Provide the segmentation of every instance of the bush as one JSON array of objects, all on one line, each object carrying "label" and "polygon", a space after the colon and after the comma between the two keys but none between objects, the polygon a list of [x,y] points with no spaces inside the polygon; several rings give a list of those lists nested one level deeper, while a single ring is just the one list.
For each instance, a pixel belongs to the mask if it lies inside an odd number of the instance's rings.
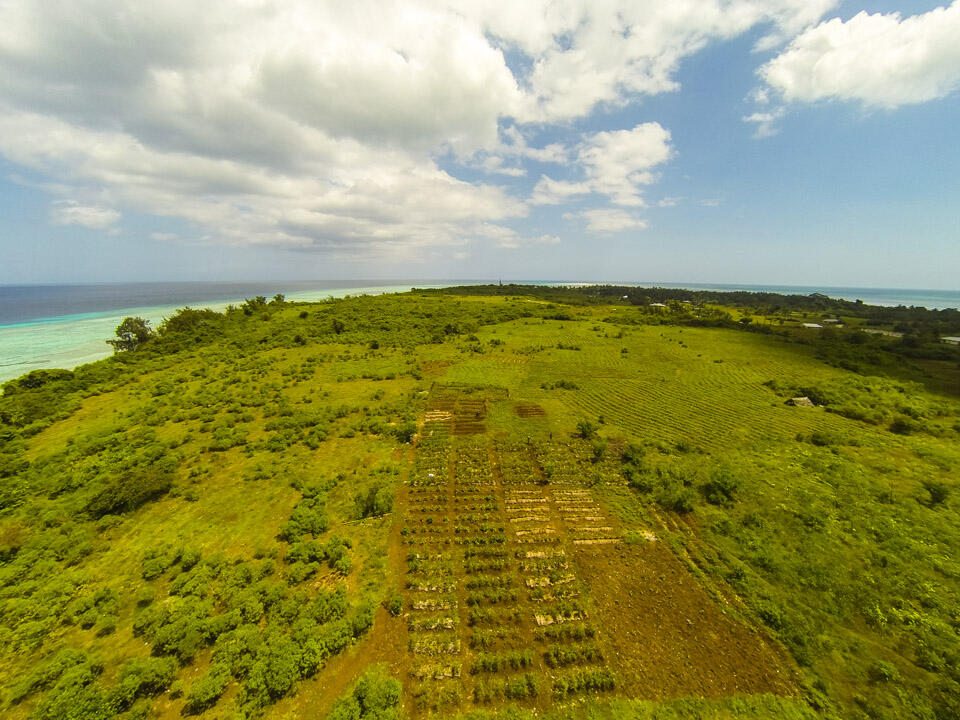
[{"label": "bush", "polygon": [[918,426],[916,422],[910,418],[902,415],[894,418],[889,427],[890,431],[896,434],[905,435],[911,434],[917,430]]},{"label": "bush", "polygon": [[157,695],[167,689],[173,679],[176,669],[176,662],[171,658],[146,657],[133,659],[126,662],[120,671],[120,675],[112,696],[114,706],[122,710],[128,708],[137,698]]},{"label": "bush", "polygon": [[403,602],[401,596],[398,594],[394,593],[391,597],[384,601],[385,607],[391,616],[396,617],[400,615],[403,610]]},{"label": "bush", "polygon": [[337,699],[326,720],[398,720],[400,716],[400,696],[402,688],[400,682],[386,674],[382,667],[375,666],[366,670],[349,694]]},{"label": "bush", "polygon": [[875,683],[881,683],[894,682],[900,679],[900,674],[897,668],[892,664],[882,660],[878,660],[871,665],[868,671],[869,676],[871,681]]},{"label": "bush", "polygon": [[731,501],[739,485],[739,481],[730,469],[723,466],[715,468],[711,473],[710,478],[704,485],[702,489],[705,497],[708,502],[715,505],[725,505]]},{"label": "bush", "polygon": [[64,648],[59,651],[47,662],[34,670],[28,675],[17,682],[10,691],[9,698],[10,703],[15,704],[33,692],[51,687],[65,674],[77,667],[86,668],[84,674],[92,676],[98,675],[102,668],[97,662],[91,660],[81,651],[71,648]]},{"label": "bush", "polygon": [[577,423],[575,436],[586,440],[590,440],[596,436],[598,429],[596,425],[587,419],[583,418],[578,421]]},{"label": "bush", "polygon": [[928,494],[928,498],[925,504],[929,507],[933,508],[944,503],[948,497],[950,488],[945,483],[932,480],[923,480],[923,486]]},{"label": "bush", "polygon": [[662,485],[657,491],[655,495],[655,499],[659,505],[664,508],[682,514],[687,514],[693,510],[693,492],[688,488],[676,482],[669,482]]},{"label": "bush", "polygon": [[85,509],[92,517],[97,518],[110,514],[120,514],[134,510],[146,503],[161,496],[169,491],[173,483],[173,473],[166,468],[149,467],[130,470],[106,482],[100,491],[88,500]]},{"label": "bush", "polygon": [[410,443],[416,434],[417,428],[416,424],[412,422],[406,422],[396,427],[395,431],[395,435],[399,443]]},{"label": "bush", "polygon": [[187,714],[197,714],[213,706],[223,693],[230,679],[230,672],[226,666],[219,664],[213,664],[205,675],[195,681],[187,694],[184,710]]},{"label": "bush", "polygon": [[371,517],[380,517],[390,512],[393,506],[394,496],[392,488],[383,483],[374,483],[367,490],[358,492],[355,496],[354,500],[357,513],[360,519]]}]

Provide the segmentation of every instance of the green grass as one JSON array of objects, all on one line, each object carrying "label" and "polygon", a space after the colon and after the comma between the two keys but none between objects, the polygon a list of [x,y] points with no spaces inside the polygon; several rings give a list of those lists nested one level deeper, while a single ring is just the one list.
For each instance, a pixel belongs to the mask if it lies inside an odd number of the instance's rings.
[{"label": "green grass", "polygon": [[[293,638],[296,612],[264,611],[253,659],[282,681],[254,689],[246,669],[223,670],[209,632],[189,657],[160,649],[172,667],[143,667],[155,645],[134,627],[149,608],[167,602],[183,569],[177,563],[144,580],[144,558],[173,557],[184,547],[237,567],[270,565],[269,580],[309,599],[341,588],[352,612],[380,604],[397,585],[400,568],[390,565],[388,500],[409,472],[410,450],[400,430],[423,415],[428,391],[455,384],[495,387],[485,425],[515,474],[524,475],[529,452],[549,471],[590,485],[632,537],[653,526],[714,596],[740,599],[730,611],[771,633],[797,660],[805,682],[803,698],[742,697],[662,703],[593,700],[574,712],[593,717],[731,717],[952,718],[960,695],[960,487],[960,405],[947,393],[901,383],[924,372],[903,357],[877,365],[862,359],[862,375],[835,366],[823,346],[743,330],[666,324],[632,307],[563,306],[505,298],[408,295],[267,308],[248,317],[239,311],[165,336],[144,348],[30,389],[12,388],[0,400],[0,714],[14,719],[53,717],[68,707],[78,720],[118,717],[176,718],[184,707],[210,714],[268,715],[278,698],[295,708],[301,682],[326,682],[323,660],[311,673],[288,668],[273,657]],[[317,566],[299,581],[284,557],[293,544],[277,537],[309,485],[322,483],[329,526],[315,539],[347,538],[349,564]],[[90,500],[125,473],[169,471],[170,490],[96,518]],[[572,676],[560,689],[494,680],[483,687],[484,703],[566,695],[565,687],[606,681]],[[479,564],[474,579],[476,635],[492,639],[499,613],[495,588]],[[820,388],[837,397],[823,408],[788,408],[783,399],[793,388]],[[228,579],[209,579],[202,612],[210,619],[229,611]],[[456,693],[425,685],[421,705],[450,708]],[[571,438],[581,419],[599,428],[594,442]],[[517,402],[540,405],[545,416],[525,419],[514,412]],[[626,443],[636,443],[640,457],[625,467],[619,454]],[[469,535],[488,541],[501,535],[495,528]],[[717,468],[730,480],[718,493]],[[350,642],[363,642],[369,630],[360,628]],[[545,319],[561,310],[573,320]]]}]

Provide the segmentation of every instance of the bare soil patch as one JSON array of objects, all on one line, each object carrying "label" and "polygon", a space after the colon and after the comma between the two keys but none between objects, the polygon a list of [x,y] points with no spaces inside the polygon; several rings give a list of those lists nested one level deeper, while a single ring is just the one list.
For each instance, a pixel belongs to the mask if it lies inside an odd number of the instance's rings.
[{"label": "bare soil patch", "polygon": [[514,413],[522,418],[537,418],[546,416],[546,411],[541,406],[534,404],[517,404],[514,408]]},{"label": "bare soil patch", "polygon": [[638,545],[622,544],[576,544],[576,557],[584,580],[594,588],[596,618],[613,652],[609,659],[629,696],[650,699],[665,699],[686,696],[717,698],[735,694],[773,693],[781,695],[797,694],[797,669],[782,650],[756,630],[746,627],[725,615],[663,543],[650,542]]}]

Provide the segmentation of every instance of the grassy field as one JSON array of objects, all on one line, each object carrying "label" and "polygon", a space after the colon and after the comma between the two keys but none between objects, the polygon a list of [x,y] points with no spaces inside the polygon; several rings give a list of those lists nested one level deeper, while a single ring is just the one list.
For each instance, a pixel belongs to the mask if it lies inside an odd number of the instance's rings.
[{"label": "grassy field", "polygon": [[[960,717],[960,500],[960,410],[951,362],[858,359],[860,373],[837,366],[834,346],[743,329],[702,327],[620,304],[569,305],[528,297],[451,296],[426,293],[303,304],[252,301],[225,314],[186,312],[144,347],[72,373],[48,373],[8,384],[0,403],[0,701],[4,718],[343,718],[510,713],[543,717],[848,718]],[[786,404],[798,394],[814,398],[812,408]],[[857,344],[842,346],[846,364]]]}]

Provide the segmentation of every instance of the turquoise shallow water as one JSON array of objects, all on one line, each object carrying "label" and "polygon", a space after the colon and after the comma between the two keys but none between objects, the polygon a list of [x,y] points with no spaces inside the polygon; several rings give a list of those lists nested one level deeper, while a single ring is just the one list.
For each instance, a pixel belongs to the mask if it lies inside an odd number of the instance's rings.
[{"label": "turquoise shallow water", "polygon": [[[109,356],[112,350],[105,340],[114,336],[115,329],[126,316],[139,316],[150,321],[154,328],[185,304],[125,308],[118,310],[81,313],[0,325],[0,383],[36,369],[55,368],[68,369]],[[312,290],[287,293],[286,298],[291,301],[313,301],[349,295],[378,294],[409,291],[415,285],[396,285]],[[221,311],[231,304],[242,302],[244,298],[233,298],[222,302],[190,303],[192,307],[203,307]],[[418,284],[415,287],[439,287],[434,285]]]}]

